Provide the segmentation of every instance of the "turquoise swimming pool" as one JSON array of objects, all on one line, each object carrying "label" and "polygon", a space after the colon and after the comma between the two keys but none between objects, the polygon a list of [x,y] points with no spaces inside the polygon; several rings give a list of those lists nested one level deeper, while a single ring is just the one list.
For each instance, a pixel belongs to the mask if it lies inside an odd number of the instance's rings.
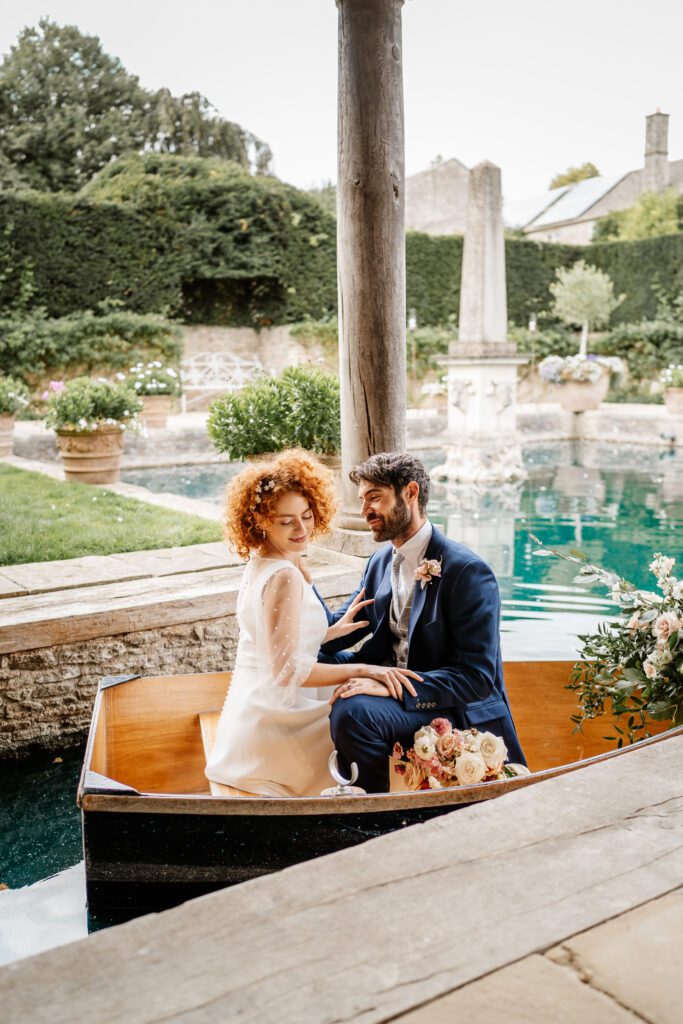
[{"label": "turquoise swimming pool", "polygon": [[[648,585],[648,567],[653,552],[660,550],[675,557],[683,536],[683,454],[680,450],[574,442],[529,445],[523,453],[528,476],[523,485],[498,488],[478,494],[466,489],[434,485],[429,508],[430,517],[453,538],[469,545],[489,561],[498,576],[502,601],[502,638],[505,658],[573,657],[577,636],[614,611],[601,588],[575,584],[575,567],[556,558],[538,557],[527,531],[527,524],[545,543],[566,550],[579,548],[593,561],[614,570],[638,585]],[[220,503],[226,482],[240,469],[239,463],[124,472],[124,480],[157,491],[166,491]],[[441,460],[438,451],[420,453],[431,469]]]}]

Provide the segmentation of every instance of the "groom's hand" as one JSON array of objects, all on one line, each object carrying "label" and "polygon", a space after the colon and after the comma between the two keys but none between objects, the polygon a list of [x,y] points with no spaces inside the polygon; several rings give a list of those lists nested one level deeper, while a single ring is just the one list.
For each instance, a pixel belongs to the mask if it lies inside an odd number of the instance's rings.
[{"label": "groom's hand", "polygon": [[421,677],[411,670],[392,666],[357,666],[368,675],[352,678],[336,688],[330,700],[331,705],[339,698],[345,699],[361,694],[392,698],[401,701],[404,687],[415,697],[417,693],[410,678],[421,681]]}]

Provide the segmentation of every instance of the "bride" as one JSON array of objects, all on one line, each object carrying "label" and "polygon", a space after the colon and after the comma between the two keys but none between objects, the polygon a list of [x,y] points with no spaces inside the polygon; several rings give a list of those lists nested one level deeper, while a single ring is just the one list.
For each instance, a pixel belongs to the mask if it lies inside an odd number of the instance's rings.
[{"label": "bride", "polygon": [[403,686],[415,696],[411,679],[421,679],[413,672],[391,666],[317,664],[319,645],[368,625],[353,618],[368,603],[361,592],[343,617],[331,627],[302,559],[311,538],[329,528],[336,507],[331,473],[306,452],[291,450],[248,466],[229,483],[226,506],[226,536],[242,557],[248,559],[237,602],[239,641],[231,685],[220,717],[215,745],[206,767],[207,778],[256,794],[275,797],[316,796],[331,782],[326,763],[333,748],[328,723],[329,703],[317,688],[334,687],[353,678],[373,678],[385,684],[392,696],[400,700]]}]

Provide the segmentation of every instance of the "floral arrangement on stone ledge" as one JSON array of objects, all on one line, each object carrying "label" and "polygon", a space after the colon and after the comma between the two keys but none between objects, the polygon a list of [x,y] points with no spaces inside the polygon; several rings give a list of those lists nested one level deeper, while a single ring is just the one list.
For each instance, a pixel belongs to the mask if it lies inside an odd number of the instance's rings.
[{"label": "floral arrangement on stone ledge", "polygon": [[0,415],[15,415],[22,408],[29,406],[29,395],[28,390],[23,382],[10,376],[6,376],[0,375]]},{"label": "floral arrangement on stone ledge", "polygon": [[639,589],[615,573],[589,563],[579,551],[567,555],[545,546],[535,535],[529,534],[540,547],[539,554],[552,554],[580,565],[577,582],[598,582],[604,584],[620,611],[620,619],[600,624],[596,633],[578,636],[581,642],[580,661],[573,668],[569,688],[577,692],[579,700],[579,713],[571,718],[579,731],[585,721],[610,713],[618,721],[626,716],[624,728],[615,723],[616,736],[606,738],[615,739],[620,748],[627,737],[629,743],[648,736],[647,719],[670,721],[673,726],[683,724],[683,582],[671,574],[676,560],[656,552],[649,567],[656,579],[659,593]]},{"label": "floral arrangement on stone ledge", "polygon": [[540,362],[538,368],[541,379],[550,383],[561,385],[571,382],[584,383],[595,383],[600,380],[606,369],[610,376],[624,374],[624,362],[618,357],[601,356],[576,354],[565,357],[554,355],[549,355]]},{"label": "floral arrangement on stone ledge", "polygon": [[666,388],[683,388],[683,365],[678,364],[669,366],[661,372],[660,379],[661,384]]},{"label": "floral arrangement on stone ledge", "polygon": [[142,410],[142,401],[130,388],[127,383],[100,378],[81,376],[66,382],[50,382],[48,393],[48,407],[45,426],[60,430],[90,433],[105,428],[118,427],[122,430],[135,424],[137,415]]},{"label": "floral arrangement on stone ledge", "polygon": [[171,367],[165,367],[160,360],[146,363],[141,362],[131,367],[128,375],[117,374],[117,379],[126,381],[139,396],[174,395],[179,394],[181,389],[180,373]]}]

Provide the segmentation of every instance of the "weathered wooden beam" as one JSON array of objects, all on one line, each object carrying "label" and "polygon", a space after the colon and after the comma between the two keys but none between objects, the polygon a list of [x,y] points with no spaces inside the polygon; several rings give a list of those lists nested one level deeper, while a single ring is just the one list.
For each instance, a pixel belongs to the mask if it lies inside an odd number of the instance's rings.
[{"label": "weathered wooden beam", "polygon": [[404,449],[406,392],[405,359],[404,133],[403,110],[401,13],[404,0],[337,0],[339,15],[338,158],[338,285],[339,295],[343,492],[345,512],[357,512],[356,488],[348,482],[348,470],[374,452]]},{"label": "weathered wooden beam", "polygon": [[299,1024],[386,1021],[509,963],[548,948],[581,931],[679,887],[683,879],[683,739],[674,737],[633,753],[370,842],[185,904],[161,915],[150,916],[0,969],[0,1001],[4,1024],[60,1024],[76,1020],[122,1022],[295,1021]]}]

